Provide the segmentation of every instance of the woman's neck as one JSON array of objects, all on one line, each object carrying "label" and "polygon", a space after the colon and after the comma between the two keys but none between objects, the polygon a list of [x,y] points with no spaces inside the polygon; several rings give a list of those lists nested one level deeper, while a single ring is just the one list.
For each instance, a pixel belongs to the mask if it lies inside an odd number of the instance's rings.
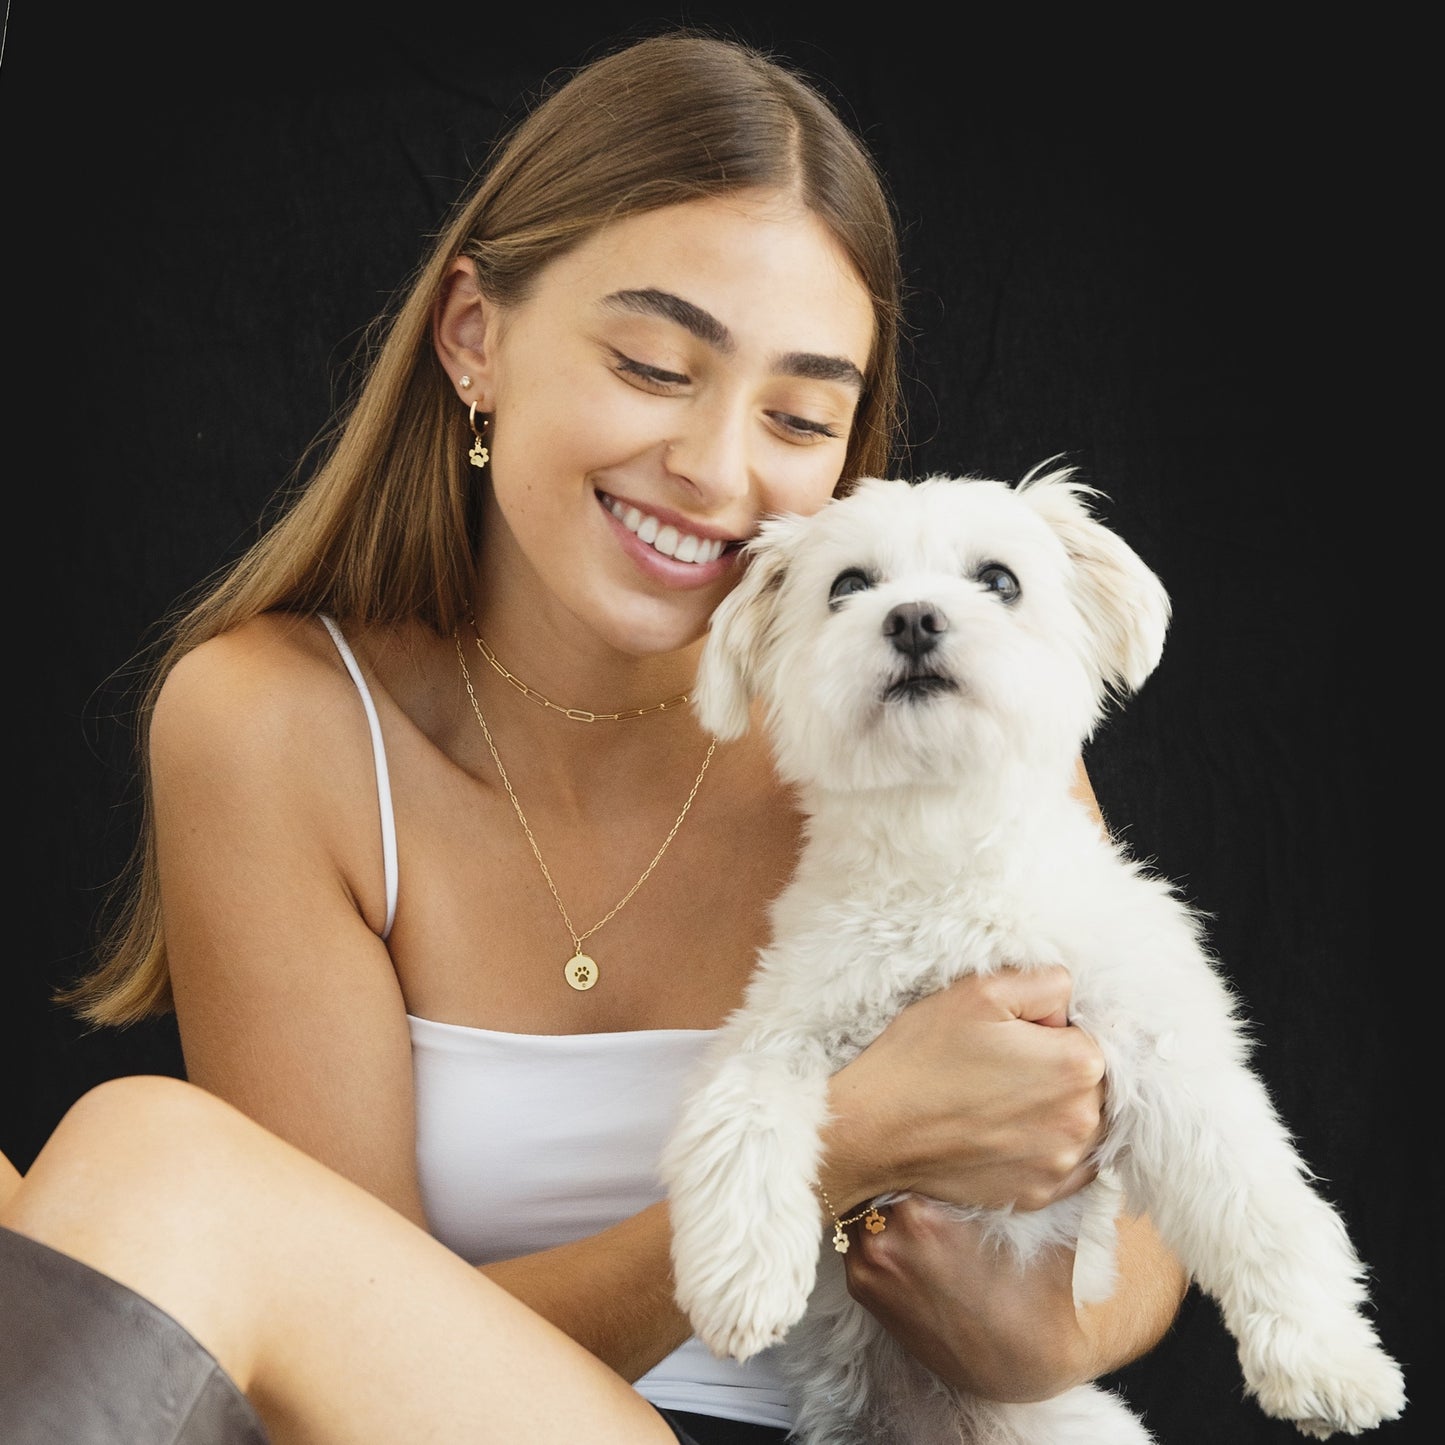
[{"label": "woman's neck", "polygon": [[[699,775],[710,740],[698,723],[686,688],[660,693],[608,691],[587,706],[583,692],[565,692],[548,680],[554,694],[513,668],[485,641],[482,646],[463,626],[453,643],[460,686],[458,756],[477,776],[496,775],[522,798],[569,815],[577,822],[647,808],[651,800],[673,806]],[[575,668],[576,675],[616,690],[639,675],[656,676],[659,669],[630,666],[631,658],[610,668],[590,657]],[[546,678],[572,671],[570,667],[543,671]],[[497,659],[493,666],[483,646]]]}]

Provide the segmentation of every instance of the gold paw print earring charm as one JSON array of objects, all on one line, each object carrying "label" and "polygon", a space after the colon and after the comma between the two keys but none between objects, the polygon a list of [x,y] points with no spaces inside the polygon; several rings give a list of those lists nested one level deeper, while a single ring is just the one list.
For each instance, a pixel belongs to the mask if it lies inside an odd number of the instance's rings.
[{"label": "gold paw print earring charm", "polygon": [[[477,403],[472,401],[469,413],[469,420],[474,436],[474,440],[468,454],[470,465],[481,469],[489,463],[489,448],[483,443],[482,430],[478,428],[476,417]],[[488,425],[488,418],[484,416],[481,425],[483,429]]]}]

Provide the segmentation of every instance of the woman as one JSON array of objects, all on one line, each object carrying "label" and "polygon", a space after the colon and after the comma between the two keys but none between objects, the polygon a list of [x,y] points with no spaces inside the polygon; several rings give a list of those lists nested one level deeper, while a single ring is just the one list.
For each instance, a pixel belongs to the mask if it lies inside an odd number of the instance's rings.
[{"label": "woman", "polygon": [[[770,511],[812,511],[860,476],[889,470],[897,424],[898,251],[890,204],[866,152],[814,89],[762,55],[703,35],[650,38],[592,63],[540,104],[500,151],[417,272],[321,465],[266,536],[175,623],[147,699],[148,814],[130,903],[104,965],[68,995],[92,1022],[121,1023],[175,1007],[189,1078],[423,1227],[607,1365],[696,1439],[782,1438],[792,1405],[769,1356],[739,1366],[708,1357],[670,1297],[666,1212],[653,1167],[691,1065],[740,995],[800,835],[798,814],[774,775],[762,727],[724,747],[702,735],[685,701],[710,612],[738,576],[741,546]],[[1067,1017],[1068,978],[1056,970],[967,983],[916,1005],[833,1080],[834,1120],[819,1188],[844,1216],[884,1190],[1032,1209],[1085,1183],[1102,1113],[1101,1059]],[[1137,1357],[1167,1329],[1185,1282],[1145,1220],[1125,1222],[1125,1278],[1110,1304],[1076,1315],[1065,1259],[1023,1291],[958,1227],[915,1199],[848,1255],[851,1287],[926,1363],[967,1388],[1006,1399],[1045,1396]]]}]

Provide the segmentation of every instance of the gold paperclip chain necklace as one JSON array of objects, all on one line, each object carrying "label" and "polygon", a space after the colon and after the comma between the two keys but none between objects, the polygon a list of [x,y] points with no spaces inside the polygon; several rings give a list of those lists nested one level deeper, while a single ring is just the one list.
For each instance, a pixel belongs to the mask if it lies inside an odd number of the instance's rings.
[{"label": "gold paperclip chain necklace", "polygon": [[511,673],[495,656],[472,624],[474,640],[483,657],[495,671],[525,696],[543,707],[559,713],[574,721],[587,722],[610,722],[640,717],[686,704],[689,700],[689,694],[683,693],[649,706],[614,713],[596,713],[581,709],[565,707],[554,702]]},{"label": "gold paperclip chain necklace", "polygon": [[[681,811],[663,842],[639,878],[607,914],[583,933],[577,931],[564,905],[503,765],[489,727],[481,710],[466,663],[459,635],[454,631],[454,642],[467,693],[503,785],[573,944],[573,954],[565,964],[564,975],[570,987],[578,991],[588,991],[598,982],[599,972],[596,961],[582,951],[582,943],[609,922],[632,898],[658,865],[676,835],[689,811],[715,751],[716,739],[711,739],[705,757]],[[601,716],[595,720],[612,720]],[[657,707],[671,706],[670,702]]]}]

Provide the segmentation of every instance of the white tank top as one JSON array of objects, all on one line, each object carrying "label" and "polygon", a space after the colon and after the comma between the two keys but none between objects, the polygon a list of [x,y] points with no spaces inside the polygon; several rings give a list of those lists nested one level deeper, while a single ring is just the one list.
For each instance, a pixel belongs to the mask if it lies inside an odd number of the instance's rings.
[{"label": "white tank top", "polygon": [[[470,1263],[483,1264],[548,1248],[594,1234],[664,1198],[656,1165],[690,1075],[715,1031],[651,1030],[575,1035],[523,1035],[454,1025],[407,1015],[412,1043],[417,1119],[417,1165],[431,1233]],[[794,1405],[771,1350],[742,1363],[717,1359],[693,1337],[636,1382],[637,1390],[657,1406],[789,1429],[795,1420]],[[352,651],[333,619],[322,617],[362,697],[372,734],[379,797],[387,903],[385,939],[394,917],[399,885],[393,808],[381,729],[370,691]]]}]

